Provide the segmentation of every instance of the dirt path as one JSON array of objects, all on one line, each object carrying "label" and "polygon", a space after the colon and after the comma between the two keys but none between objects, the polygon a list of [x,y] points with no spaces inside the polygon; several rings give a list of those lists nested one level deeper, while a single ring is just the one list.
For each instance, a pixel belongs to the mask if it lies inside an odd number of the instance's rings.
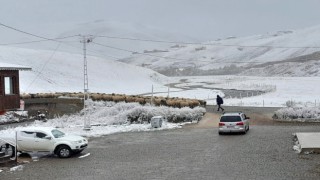
[{"label": "dirt path", "polygon": [[194,127],[199,128],[203,128],[218,127],[218,124],[220,115],[215,113],[206,113],[204,117],[196,124],[195,123]]},{"label": "dirt path", "polygon": [[[249,121],[251,126],[262,125],[280,125],[284,123],[273,121],[272,116],[277,109],[279,109],[280,108],[260,107],[239,107],[233,106],[231,107],[223,107],[229,112],[244,112],[250,119]],[[207,112],[203,118],[196,124],[193,124],[185,127],[198,128],[213,128],[218,127],[219,119],[222,113],[214,110],[215,106],[207,106]]]}]

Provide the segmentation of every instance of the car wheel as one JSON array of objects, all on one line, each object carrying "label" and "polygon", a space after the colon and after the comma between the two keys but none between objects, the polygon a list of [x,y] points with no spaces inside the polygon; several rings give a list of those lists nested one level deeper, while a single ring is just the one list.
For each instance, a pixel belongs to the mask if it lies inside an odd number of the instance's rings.
[{"label": "car wheel", "polygon": [[69,146],[63,145],[64,146],[60,146],[57,152],[57,153],[60,158],[67,158],[71,156],[72,152]]},{"label": "car wheel", "polygon": [[221,132],[219,132],[219,135],[223,135],[223,133]]},{"label": "car wheel", "polygon": [[246,134],[247,132],[247,127],[242,133],[242,134]]}]

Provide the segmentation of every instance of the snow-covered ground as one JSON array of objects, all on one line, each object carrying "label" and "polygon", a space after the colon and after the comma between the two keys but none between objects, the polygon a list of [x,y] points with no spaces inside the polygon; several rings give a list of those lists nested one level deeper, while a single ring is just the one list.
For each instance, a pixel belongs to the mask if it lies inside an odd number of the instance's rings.
[{"label": "snow-covered ground", "polygon": [[[162,106],[158,107],[147,105],[143,106],[137,103],[130,103],[96,102],[88,101],[87,110],[73,115],[58,117],[54,119],[51,119],[46,122],[41,121],[37,121],[27,126],[35,126],[56,127],[68,132],[88,137],[93,137],[105,135],[122,132],[151,131],[168,129],[181,128],[183,124],[197,122],[202,117],[205,112],[205,109],[201,107],[192,108],[174,108]],[[152,128],[150,123],[146,120],[154,116],[158,116],[159,115],[163,116],[167,119],[160,128]],[[14,135],[15,128],[11,128],[0,131],[0,137],[3,136]],[[185,118],[189,121],[178,123],[172,123],[167,121],[173,117]],[[130,117],[140,117],[137,122],[131,122],[127,118]],[[85,131],[83,126],[88,124],[92,125],[90,131]]]},{"label": "snow-covered ground", "polygon": [[[247,106],[284,107],[288,106],[288,102],[293,102],[293,106],[308,107],[312,108],[319,107],[320,101],[320,87],[316,85],[320,82],[320,78],[316,77],[275,77],[221,76],[214,76],[196,77],[179,77],[171,78],[167,83],[177,83],[175,88],[170,88],[168,93],[168,89],[164,85],[158,86],[154,86],[154,95],[165,96],[176,97],[194,98],[207,100],[209,105],[215,105],[215,97],[218,94],[224,97],[224,106]],[[120,132],[137,131],[147,131],[160,130],[151,128],[150,124],[146,123],[138,124],[127,124],[125,118],[129,111],[139,105],[131,105],[123,103],[116,106],[112,105],[103,105],[95,104],[90,110],[89,122],[94,125],[91,131],[83,131],[83,126],[84,118],[80,113],[72,116],[66,116],[45,122],[37,121],[31,125],[38,126],[51,126],[63,128],[65,131],[87,136],[97,136]],[[242,98],[225,97],[223,91],[217,90],[211,90],[215,88],[247,90],[270,91],[264,94],[255,94],[251,97],[247,97],[245,93]],[[152,115],[163,115],[168,114],[166,109],[157,108],[149,112],[155,113]],[[179,128],[182,124],[165,123],[161,129]],[[318,113],[320,110],[308,109],[300,109],[299,112],[304,112],[303,114],[314,112]],[[285,113],[296,115],[297,110],[286,110]],[[191,86],[198,86],[198,88],[187,90],[183,88]],[[184,110],[184,114],[192,113],[192,109]],[[131,87],[127,92],[134,93],[135,88]],[[13,131],[13,129],[0,132],[1,133],[8,133]],[[139,87],[136,93],[140,93],[141,89]],[[150,92],[151,90],[145,88],[145,92]],[[177,112],[179,109],[171,110]],[[123,87],[124,92],[127,89]],[[102,92],[107,89],[101,89]]]},{"label": "snow-covered ground", "polygon": [[[172,98],[173,96],[202,99],[207,100],[207,104],[216,105],[215,101],[216,95],[221,95],[224,99],[224,105],[231,106],[242,106],[275,107],[285,107],[288,101],[294,101],[297,106],[310,106],[312,107],[320,105],[320,86],[316,85],[320,83],[320,77],[264,77],[242,76],[196,76],[190,77],[175,77],[170,79],[170,83],[179,83],[175,86],[178,88],[171,88],[169,94]],[[214,88],[230,89],[263,91],[268,93],[262,94],[258,92],[254,93],[243,93],[240,98],[233,97],[224,95],[223,91],[217,90]],[[188,87],[191,86],[199,86],[190,90],[181,90],[180,88]],[[157,95],[167,95],[168,93],[158,93]],[[154,92],[157,92],[156,87]],[[158,91],[162,90],[160,87]]]},{"label": "snow-covered ground", "polygon": [[[221,95],[224,99],[225,105],[234,106],[263,106],[284,107],[288,101],[293,101],[299,106],[319,106],[320,100],[319,96],[320,92],[320,86],[316,86],[320,83],[320,78],[316,77],[265,77],[243,76],[208,76],[186,77],[167,77],[149,69],[134,66],[119,62],[97,57],[88,56],[88,66],[89,88],[90,92],[111,93],[138,94],[149,94],[153,91],[154,95],[176,97],[195,98],[205,100],[211,105],[215,105],[215,98],[217,94]],[[61,52],[25,49],[9,47],[0,47],[0,62],[32,67],[32,71],[20,71],[20,85],[21,93],[52,92],[83,92],[83,56],[80,54],[74,54]],[[101,135],[104,133],[110,133],[128,131],[151,130],[150,124],[141,124],[121,125],[117,124],[113,125],[109,124],[106,126],[94,126],[94,131],[87,132],[89,136]],[[227,89],[250,90],[258,93],[242,94],[240,98],[225,95],[221,89]],[[65,129],[68,131],[83,133],[81,123],[76,126],[72,126],[72,129]],[[162,129],[179,127],[179,125],[167,123]],[[39,122],[36,125],[56,126],[57,125]],[[169,88],[165,85],[175,83],[175,87]],[[59,119],[58,122],[62,122],[69,118]],[[258,92],[261,91],[268,92],[262,94]],[[106,119],[112,119],[108,115]]]},{"label": "snow-covered ground", "polygon": [[[20,93],[54,92],[83,92],[84,78],[83,54],[72,54],[70,53],[28,49],[9,47],[0,47],[0,65],[3,63],[15,64],[21,66],[27,66],[32,68],[32,71],[20,71]],[[149,69],[135,66],[107,59],[91,56],[87,56],[88,66],[89,91],[94,92],[117,93],[122,93],[131,94],[142,93],[147,90],[151,90],[152,85],[162,86],[167,81],[167,77]]]}]

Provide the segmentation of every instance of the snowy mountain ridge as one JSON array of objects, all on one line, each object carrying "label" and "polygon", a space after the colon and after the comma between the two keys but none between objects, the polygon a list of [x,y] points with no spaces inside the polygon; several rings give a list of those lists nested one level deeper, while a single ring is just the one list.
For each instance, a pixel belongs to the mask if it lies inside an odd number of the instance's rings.
[{"label": "snowy mountain ridge", "polygon": [[[316,61],[319,57],[312,56],[312,53],[320,51],[320,25],[295,31],[280,31],[263,35],[257,35],[245,37],[229,37],[225,39],[220,39],[200,44],[178,44],[173,46],[165,52],[158,51],[150,53],[138,54],[134,54],[120,61],[140,66],[147,67],[169,76],[186,75],[206,75],[229,74],[276,76],[317,76],[320,74],[317,70],[320,66]],[[291,58],[296,58],[295,61],[288,62]],[[305,60],[308,55],[308,60]]]}]

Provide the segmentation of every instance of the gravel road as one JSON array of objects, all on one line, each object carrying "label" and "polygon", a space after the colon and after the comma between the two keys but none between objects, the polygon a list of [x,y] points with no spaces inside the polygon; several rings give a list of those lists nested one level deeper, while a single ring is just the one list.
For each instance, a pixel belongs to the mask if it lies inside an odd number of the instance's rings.
[{"label": "gravel road", "polygon": [[229,111],[242,111],[252,118],[250,130],[246,135],[218,135],[216,124],[219,113],[213,111],[213,107],[208,106],[208,113],[199,123],[186,126],[181,129],[146,132],[122,133],[90,139],[90,146],[81,155],[91,153],[85,158],[74,157],[67,159],[62,159],[52,156],[45,157],[36,162],[26,164],[22,171],[11,172],[5,171],[0,173],[1,180],[6,179],[45,179],[49,180],[64,179],[153,179],[159,180],[166,179],[211,179],[320,179],[320,154],[296,154],[293,150],[292,132],[311,132],[320,130],[320,125],[316,124],[286,123],[274,123],[271,118],[274,108],[224,107]]}]

